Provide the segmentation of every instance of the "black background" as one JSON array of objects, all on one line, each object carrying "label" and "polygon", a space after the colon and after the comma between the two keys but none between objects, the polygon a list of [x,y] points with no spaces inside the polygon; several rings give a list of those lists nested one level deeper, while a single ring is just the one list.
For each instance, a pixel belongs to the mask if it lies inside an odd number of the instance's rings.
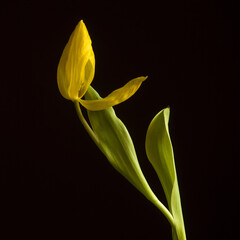
[{"label": "black background", "polygon": [[71,239],[171,239],[170,227],[164,216],[120,175],[110,165],[91,140],[78,120],[72,103],[61,97],[56,84],[56,69],[63,49],[69,37],[79,20],[83,19],[90,33],[96,58],[96,74],[92,85],[103,97],[133,78],[144,75],[150,76],[133,97],[115,108],[117,114],[126,125],[133,139],[142,169],[153,189],[162,201],[166,202],[157,178],[145,155],[144,143],[147,126],[156,113],[169,105],[171,109],[170,131],[174,148],[187,235],[188,239],[233,239],[238,231],[239,199],[239,65],[239,1],[135,1],[69,1],[30,1],[9,2],[1,5],[1,128],[1,182],[0,197],[2,201],[0,217],[4,223],[0,235],[6,234],[10,238],[15,235],[33,239],[40,237],[56,239],[60,237]]}]

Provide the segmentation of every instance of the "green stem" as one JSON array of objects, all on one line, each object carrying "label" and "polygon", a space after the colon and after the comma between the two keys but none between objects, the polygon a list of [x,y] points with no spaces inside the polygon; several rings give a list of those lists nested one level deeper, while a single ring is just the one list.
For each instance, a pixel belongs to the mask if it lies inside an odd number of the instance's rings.
[{"label": "green stem", "polygon": [[166,207],[157,199],[157,200],[154,204],[162,213],[167,219],[170,224],[174,229],[176,228],[174,220],[172,215]]},{"label": "green stem", "polygon": [[79,102],[78,101],[74,101],[75,108],[78,116],[81,122],[88,133],[94,142],[97,146],[99,145],[99,141],[96,135],[91,128],[88,123],[85,119],[82,113]]}]

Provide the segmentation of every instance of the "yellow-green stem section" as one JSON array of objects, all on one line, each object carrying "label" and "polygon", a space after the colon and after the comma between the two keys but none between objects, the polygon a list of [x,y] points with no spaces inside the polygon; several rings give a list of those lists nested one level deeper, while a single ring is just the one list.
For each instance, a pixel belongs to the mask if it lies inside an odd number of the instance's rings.
[{"label": "yellow-green stem section", "polygon": [[79,102],[78,101],[74,101],[75,108],[78,116],[81,122],[88,133],[96,145],[98,146],[99,142],[97,137],[91,128],[88,123],[85,119],[82,113]]}]

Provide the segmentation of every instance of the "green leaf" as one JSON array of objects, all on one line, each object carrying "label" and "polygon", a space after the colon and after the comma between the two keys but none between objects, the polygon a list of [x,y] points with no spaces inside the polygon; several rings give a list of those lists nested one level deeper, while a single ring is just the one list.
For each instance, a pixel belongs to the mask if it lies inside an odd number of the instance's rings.
[{"label": "green leaf", "polygon": [[[99,142],[98,146],[104,154],[115,169],[119,172],[133,184],[137,189],[145,194],[145,188],[147,184],[145,179],[143,175],[139,164],[137,158],[134,146],[131,138],[125,126],[120,119],[116,116],[115,112],[112,107],[99,111],[92,111],[88,110],[88,116],[93,130],[97,137]],[[91,87],[90,87],[84,97],[88,100],[97,99],[101,99],[97,92]]]},{"label": "green leaf", "polygon": [[[91,126],[96,137],[98,139],[97,144],[100,149],[107,158],[113,167],[119,172],[131,183],[141,192],[145,195],[145,197],[158,207],[168,219],[171,224],[172,222],[172,217],[169,212],[157,198],[152,191],[145,178],[140,167],[135,150],[132,140],[127,129],[120,119],[116,115],[114,109],[112,107],[99,111],[92,111],[88,110],[88,116]],[[89,100],[101,99],[97,92],[90,86],[85,96],[86,99]]]},{"label": "green leaf", "polygon": [[147,131],[146,140],[146,144],[145,142],[147,156],[157,174],[163,188],[168,203],[169,209],[173,217],[174,222],[173,233],[173,239],[180,240],[186,240],[185,232],[184,223],[182,214],[181,203],[176,171],[175,166],[173,150],[168,127],[169,117],[170,113],[170,109],[166,108],[159,112],[154,118],[150,124]]}]

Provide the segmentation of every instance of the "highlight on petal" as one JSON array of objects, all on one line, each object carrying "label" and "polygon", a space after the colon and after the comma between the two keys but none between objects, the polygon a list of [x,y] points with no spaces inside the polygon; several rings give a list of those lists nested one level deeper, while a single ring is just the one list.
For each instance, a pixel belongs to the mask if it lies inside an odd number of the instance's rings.
[{"label": "highlight on petal", "polygon": [[79,99],[78,101],[87,109],[93,111],[98,111],[111,107],[120,103],[127,100],[129,98],[136,92],[141,85],[143,81],[147,79],[147,75],[146,77],[139,77],[134,79],[130,81],[121,88],[118,89],[109,94],[107,97],[101,99],[95,100],[87,100]]},{"label": "highlight on petal", "polygon": [[93,80],[95,72],[95,59],[94,52],[92,51],[90,51],[88,57],[86,58],[87,60],[86,64],[83,64],[84,68],[81,72],[81,74],[80,79],[84,79],[81,86],[80,85],[80,89],[78,93],[78,97],[81,98],[84,96],[89,87]]},{"label": "highlight on petal", "polygon": [[68,42],[65,47],[61,56],[57,71],[57,79],[59,90],[63,97],[70,100],[75,100],[78,98],[83,96],[87,90],[93,79],[95,70],[95,58],[94,53],[92,47],[92,43],[86,27],[82,19],[78,24],[73,32],[70,37]]}]

